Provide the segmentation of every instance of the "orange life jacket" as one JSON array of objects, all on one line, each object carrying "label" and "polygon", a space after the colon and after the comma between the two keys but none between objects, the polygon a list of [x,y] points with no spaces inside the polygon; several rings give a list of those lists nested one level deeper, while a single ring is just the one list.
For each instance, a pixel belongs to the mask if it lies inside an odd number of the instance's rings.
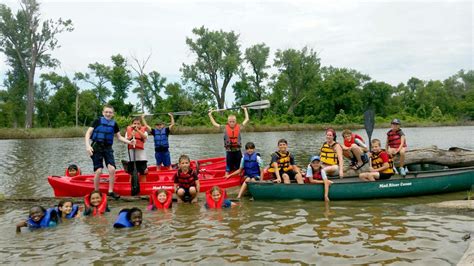
[{"label": "orange life jacket", "polygon": [[226,197],[226,191],[220,188],[220,192],[221,196],[217,202],[212,198],[212,195],[211,190],[206,191],[206,199],[207,207],[210,208],[218,209],[222,208],[222,206]]},{"label": "orange life jacket", "polygon": [[167,197],[167,198],[165,202],[163,203],[160,202],[157,197],[158,195],[158,191],[153,191],[153,192],[150,196],[149,201],[149,205],[148,209],[151,210],[162,209],[166,209],[171,208],[172,200],[172,192],[168,190],[166,191]]},{"label": "orange life jacket", "polygon": [[102,200],[98,206],[96,207],[91,206],[90,201],[90,194],[87,194],[84,198],[84,203],[87,209],[88,208],[93,208],[92,215],[94,216],[102,214],[106,212],[107,206],[107,197],[106,193],[101,193]]},{"label": "orange life jacket", "polygon": [[240,149],[241,147],[241,141],[240,128],[239,124],[237,124],[232,128],[227,124],[225,129],[224,136],[224,146],[227,148],[236,148]]},{"label": "orange life jacket", "polygon": [[[138,132],[135,132],[134,136],[133,135],[133,128],[130,126],[128,126],[127,129],[127,136],[129,140],[132,140],[135,136],[136,143],[134,148],[134,146],[129,144],[128,147],[128,149],[139,149],[143,150],[144,148],[144,140]],[[142,127],[138,130],[143,133],[145,132],[147,128],[146,127]]]}]

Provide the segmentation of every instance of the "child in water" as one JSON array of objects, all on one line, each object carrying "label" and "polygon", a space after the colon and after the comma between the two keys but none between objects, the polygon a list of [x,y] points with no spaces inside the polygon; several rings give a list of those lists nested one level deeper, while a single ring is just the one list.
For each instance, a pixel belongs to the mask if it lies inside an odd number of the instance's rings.
[{"label": "child in water", "polygon": [[217,186],[213,186],[210,191],[209,190],[206,194],[206,200],[205,207],[209,209],[210,208],[229,208],[237,206],[237,203],[232,202],[229,200],[225,198],[225,193],[222,189]]},{"label": "child in water", "polygon": [[178,170],[174,177],[174,184],[176,193],[178,197],[178,202],[190,202],[194,203],[197,202],[197,197],[196,197],[198,193],[200,188],[200,184],[198,178],[197,172],[190,168],[190,158],[186,155],[180,155],[178,162]]},{"label": "child in water", "polygon": [[320,157],[318,156],[313,156],[310,163],[307,168],[306,176],[308,179],[310,183],[319,184],[324,184],[324,199],[325,201],[329,201],[328,192],[329,194],[329,187],[333,182],[329,180],[328,179],[325,170],[324,171],[320,162]]},{"label": "child in water", "polygon": [[92,215],[93,216],[102,214],[110,211],[107,205],[107,195],[104,193],[99,192],[101,191],[94,191],[84,197],[84,202],[85,206],[83,215],[86,216]]},{"label": "child in water", "polygon": [[28,227],[30,230],[35,229],[53,227],[57,225],[58,221],[58,217],[56,212],[53,207],[47,210],[40,206],[33,206],[30,210],[28,219],[20,222],[16,226],[16,233],[20,233],[22,227]]},{"label": "child in water", "polygon": [[61,200],[58,204],[56,210],[60,219],[71,219],[80,216],[79,210],[79,206],[78,205],[74,205],[72,201],[70,200]]},{"label": "child in water", "polygon": [[122,209],[119,214],[116,221],[113,226],[114,228],[133,227],[137,227],[141,226],[142,222],[142,212],[139,208],[135,207],[134,207],[130,209]]},{"label": "child in water", "polygon": [[172,200],[172,193],[166,190],[162,189],[159,190],[155,192],[155,190],[150,196],[149,204],[147,208],[148,210],[165,209],[171,208]]}]

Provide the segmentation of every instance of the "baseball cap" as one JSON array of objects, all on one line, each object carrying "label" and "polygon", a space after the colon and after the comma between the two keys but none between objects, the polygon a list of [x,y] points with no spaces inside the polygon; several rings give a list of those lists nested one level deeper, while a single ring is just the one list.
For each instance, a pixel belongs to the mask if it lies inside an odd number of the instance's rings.
[{"label": "baseball cap", "polygon": [[320,156],[312,156],[310,162],[316,161],[314,160],[320,161]]},{"label": "baseball cap", "polygon": [[399,119],[396,118],[392,120],[391,123],[392,124],[399,124],[400,126],[401,123]]}]

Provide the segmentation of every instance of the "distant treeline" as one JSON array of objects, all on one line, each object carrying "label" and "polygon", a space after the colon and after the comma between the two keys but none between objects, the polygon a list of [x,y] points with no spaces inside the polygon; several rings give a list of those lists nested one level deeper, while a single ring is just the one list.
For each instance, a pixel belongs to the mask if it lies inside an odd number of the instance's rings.
[{"label": "distant treeline", "polygon": [[[269,62],[270,48],[263,43],[244,48],[240,46],[239,35],[232,31],[212,31],[203,26],[193,29],[192,36],[185,40],[194,59],[190,64],[183,63],[181,69],[182,83],[168,82],[157,70],[145,71],[151,55],[144,58],[126,58],[120,54],[112,55],[110,62],[94,62],[88,65],[88,71],[68,76],[52,71],[35,78],[35,73],[42,68],[53,69],[61,63],[49,54],[58,47],[57,34],[73,31],[72,21],[60,19],[56,21],[40,19],[39,4],[34,0],[22,0],[20,8],[15,15],[8,6],[0,3],[0,51],[6,55],[9,70],[1,76],[7,77],[3,80],[4,90],[0,90],[0,127],[60,127],[89,125],[101,112],[101,106],[107,102],[115,107],[118,122],[123,126],[129,122],[131,114],[139,112],[156,113],[178,111],[192,111],[194,115],[177,117],[177,123],[188,126],[209,125],[207,113],[210,108],[226,108],[226,91],[232,88],[237,106],[263,99],[271,100],[271,108],[263,110],[251,110],[251,120],[261,125],[332,123],[339,124],[362,123],[364,109],[373,108],[380,122],[396,117],[406,122],[428,121],[441,122],[474,120],[474,70],[462,70],[443,80],[424,81],[414,77],[396,86],[380,81],[373,80],[367,75],[352,69],[322,66],[317,52],[310,48],[275,50],[273,62]],[[125,104],[125,99],[133,93],[139,101],[134,104]]]}]

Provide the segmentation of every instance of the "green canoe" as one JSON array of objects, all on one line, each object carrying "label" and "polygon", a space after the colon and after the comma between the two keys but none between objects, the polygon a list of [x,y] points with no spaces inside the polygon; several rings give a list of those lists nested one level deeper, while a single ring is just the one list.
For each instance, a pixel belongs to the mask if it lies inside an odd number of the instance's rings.
[{"label": "green canoe", "polygon": [[[434,171],[412,172],[405,177],[395,176],[390,179],[371,182],[362,181],[357,177],[352,177],[341,179],[331,179],[335,182],[330,186],[329,196],[330,200],[351,200],[362,199],[385,198],[404,197],[446,193],[453,192],[470,190],[474,183],[474,167],[460,168]],[[249,191],[255,200],[268,199],[294,199],[317,200],[323,200],[323,192],[324,188],[322,184],[280,184],[269,182],[247,182]]]}]

